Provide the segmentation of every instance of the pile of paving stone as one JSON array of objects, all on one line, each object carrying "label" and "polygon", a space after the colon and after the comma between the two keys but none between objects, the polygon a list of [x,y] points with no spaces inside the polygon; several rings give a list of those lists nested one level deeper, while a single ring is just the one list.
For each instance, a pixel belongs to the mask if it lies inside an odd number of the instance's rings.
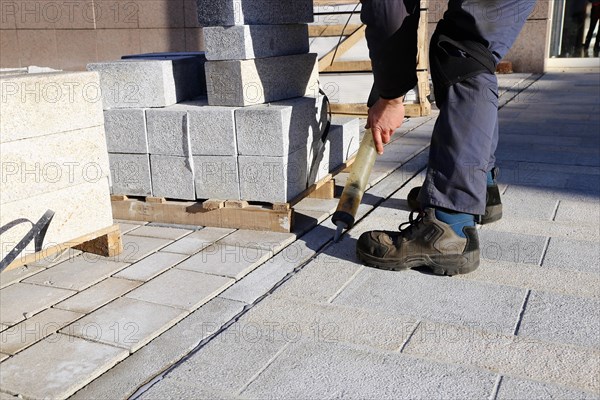
[{"label": "pile of paving stone", "polygon": [[345,161],[358,149],[359,124],[357,119],[333,119],[330,131],[326,129],[328,120],[327,103],[319,92],[317,55],[309,53],[308,23],[313,20],[312,0],[283,0],[275,2],[268,0],[198,0],[198,17],[204,31],[207,53],[169,53],[128,56],[119,61],[90,64],[87,69],[100,73],[104,105],[105,123],[111,169],[113,194],[162,197],[182,200],[215,199],[272,202],[288,202]]}]

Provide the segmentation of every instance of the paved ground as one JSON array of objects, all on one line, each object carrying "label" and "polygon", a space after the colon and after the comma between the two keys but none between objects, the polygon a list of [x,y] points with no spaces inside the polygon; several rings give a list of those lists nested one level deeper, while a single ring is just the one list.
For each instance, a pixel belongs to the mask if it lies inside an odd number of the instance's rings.
[{"label": "paved ground", "polygon": [[337,244],[332,243],[333,228],[328,218],[337,202],[310,200],[302,202],[298,231],[289,235],[193,227],[143,226],[121,220],[127,250],[119,258],[107,259],[71,253],[61,259],[0,275],[0,382],[1,400],[19,394],[26,398],[114,399],[132,397],[146,399],[185,398],[450,398],[455,399],[600,398],[600,82],[598,75],[514,75],[502,78],[501,141],[498,151],[505,215],[502,221],[480,229],[483,263],[474,274],[446,279],[415,271],[393,273],[362,267],[353,253],[357,237],[367,229],[394,229],[407,219],[406,193],[422,181],[433,118],[412,119],[377,164],[371,187],[360,210],[361,222]]}]

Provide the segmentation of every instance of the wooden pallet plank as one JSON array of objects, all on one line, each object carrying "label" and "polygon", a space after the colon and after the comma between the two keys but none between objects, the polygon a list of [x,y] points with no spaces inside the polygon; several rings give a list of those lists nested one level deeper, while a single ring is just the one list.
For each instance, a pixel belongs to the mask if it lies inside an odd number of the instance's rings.
[{"label": "wooden pallet plank", "polygon": [[309,37],[313,38],[318,37],[332,37],[349,36],[360,28],[362,24],[336,24],[334,25],[309,25]]},{"label": "wooden pallet plank", "polygon": [[372,65],[370,60],[366,60],[364,61],[335,61],[333,64],[326,67],[320,72],[332,72],[330,73],[339,72],[372,72]]},{"label": "wooden pallet plank", "polygon": [[223,208],[208,210],[203,207],[202,203],[170,201],[163,203],[148,203],[143,201],[130,199],[125,201],[112,201],[113,217],[118,219],[175,224],[180,224],[254,230],[282,232],[291,232],[292,210],[280,211],[258,206],[250,206],[243,208]]},{"label": "wooden pallet plank", "polygon": [[22,255],[10,264],[5,270],[6,271],[39,261],[46,259],[56,254],[72,248],[95,254],[106,257],[111,257],[119,255],[123,250],[120,228],[117,223],[111,226],[79,237],[67,242],[46,247],[42,251],[26,255]]},{"label": "wooden pallet plank", "polygon": [[319,61],[319,71],[322,71],[334,63],[335,60],[364,38],[366,27],[364,24],[359,29],[352,34],[345,38],[342,42],[323,57]]}]

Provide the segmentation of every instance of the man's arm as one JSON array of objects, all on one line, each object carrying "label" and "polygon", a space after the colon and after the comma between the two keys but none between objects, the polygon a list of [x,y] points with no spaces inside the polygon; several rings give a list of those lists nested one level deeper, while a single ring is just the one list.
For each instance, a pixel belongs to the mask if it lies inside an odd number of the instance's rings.
[{"label": "man's arm", "polygon": [[363,0],[361,19],[367,25],[366,34],[371,59],[373,67],[374,83],[373,93],[374,101],[370,102],[369,117],[367,126],[372,128],[375,143],[379,153],[383,154],[383,144],[388,143],[395,130],[401,126],[404,116],[403,96],[417,84],[416,68],[417,48],[417,34],[420,12],[418,0]]}]

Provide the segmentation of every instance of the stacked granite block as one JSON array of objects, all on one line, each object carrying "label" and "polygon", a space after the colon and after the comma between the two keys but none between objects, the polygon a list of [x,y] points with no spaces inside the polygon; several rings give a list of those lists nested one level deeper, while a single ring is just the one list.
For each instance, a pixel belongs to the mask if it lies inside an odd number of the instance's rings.
[{"label": "stacked granite block", "polygon": [[159,53],[124,56],[122,60],[90,64],[88,70],[100,73],[100,87],[103,99],[108,151],[111,169],[111,189],[113,194],[136,196],[157,196],[177,199],[196,200],[193,178],[193,162],[187,125],[187,111],[172,112],[169,107],[207,94],[204,71],[205,55],[199,52],[191,53]]},{"label": "stacked granite block", "polygon": [[[317,56],[309,53],[308,22],[313,21],[312,0],[198,0],[199,19],[204,28],[207,53],[174,53],[127,56],[122,61],[89,65],[89,69],[101,72],[104,97],[113,96],[106,103],[105,115],[113,181],[113,194],[162,197],[185,200],[207,199],[288,202],[346,160],[358,143],[358,122],[333,125],[325,140],[327,117],[326,101],[319,93]],[[114,90],[114,86],[126,90],[127,94]],[[205,95],[199,95],[199,87],[203,87]]]}]

